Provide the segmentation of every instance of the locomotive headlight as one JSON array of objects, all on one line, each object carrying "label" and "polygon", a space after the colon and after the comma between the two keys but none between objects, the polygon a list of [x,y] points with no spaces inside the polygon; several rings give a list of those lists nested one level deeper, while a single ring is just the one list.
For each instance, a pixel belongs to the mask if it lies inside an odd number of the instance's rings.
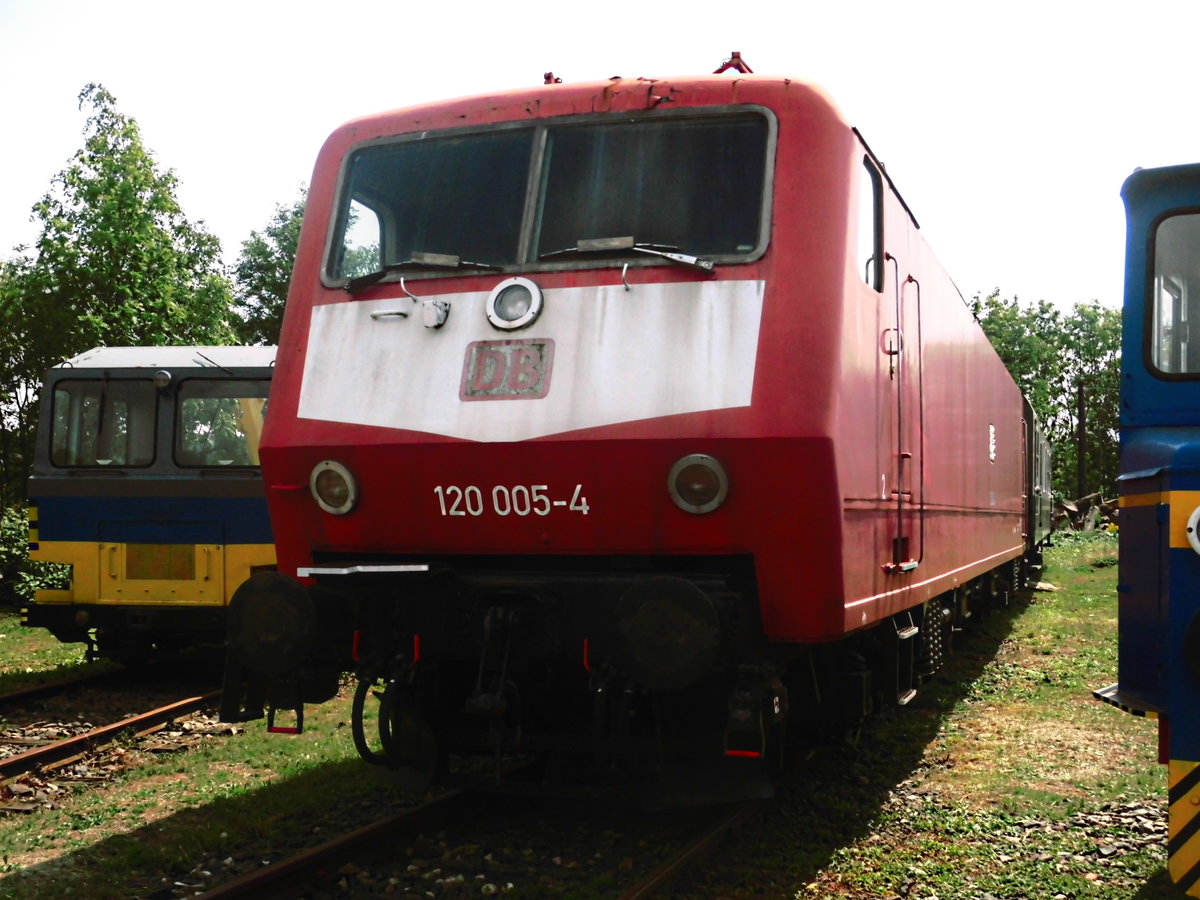
[{"label": "locomotive headlight", "polygon": [[1186,534],[1188,542],[1192,549],[1198,554],[1200,554],[1200,507],[1197,507],[1190,515],[1187,521],[1186,528]]},{"label": "locomotive headlight", "polygon": [[680,459],[672,466],[668,478],[668,490],[673,501],[684,511],[695,514],[707,513],[717,508],[724,500],[728,491],[728,478],[722,465],[713,457],[703,454],[691,454]]},{"label": "locomotive headlight", "polygon": [[509,331],[526,327],[536,320],[542,310],[543,300],[540,288],[533,282],[525,278],[515,277],[504,280],[493,289],[488,298],[486,306],[486,314],[489,321],[496,328]]},{"label": "locomotive headlight", "polygon": [[358,498],[358,493],[355,479],[347,467],[337,461],[325,460],[314,467],[310,476],[310,490],[317,503],[323,510],[336,515],[343,515],[353,510]]}]

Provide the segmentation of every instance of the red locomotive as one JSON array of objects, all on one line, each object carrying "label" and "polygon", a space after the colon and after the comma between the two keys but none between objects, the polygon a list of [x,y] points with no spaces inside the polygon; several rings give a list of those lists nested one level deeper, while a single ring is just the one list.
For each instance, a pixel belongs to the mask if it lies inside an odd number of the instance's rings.
[{"label": "red locomotive", "polygon": [[[745,786],[737,772],[770,768],[790,732],[820,724],[851,728],[880,703],[905,703],[938,664],[952,628],[982,596],[1010,590],[1047,530],[1047,456],[1032,414],[871,150],[819,89],[794,80],[736,72],[714,76],[558,84],[421,106],[351,121],[328,138],[315,166],[287,309],[261,455],[280,569],[251,579],[233,602],[231,645],[245,667],[272,682],[269,705],[280,710],[329,695],[341,671],[358,669],[355,735],[365,758],[434,772],[450,749],[546,750],[563,780],[624,772],[661,784],[666,773],[725,768],[720,784]],[[370,694],[381,697],[378,726],[364,725]]]}]

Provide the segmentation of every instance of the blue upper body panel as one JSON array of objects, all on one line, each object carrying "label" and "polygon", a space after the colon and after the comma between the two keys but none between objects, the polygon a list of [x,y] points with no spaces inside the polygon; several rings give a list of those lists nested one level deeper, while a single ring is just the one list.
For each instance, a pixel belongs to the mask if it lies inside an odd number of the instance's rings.
[{"label": "blue upper body panel", "polygon": [[[1126,206],[1127,230],[1122,352],[1122,388],[1120,416],[1123,443],[1128,436],[1126,429],[1150,425],[1200,425],[1200,375],[1172,379],[1153,372],[1147,364],[1149,317],[1148,303],[1154,272],[1153,240],[1157,223],[1170,214],[1186,211],[1200,211],[1200,164],[1155,169],[1138,170],[1126,180],[1121,193]],[[1130,471],[1123,459],[1122,472]]]},{"label": "blue upper body panel", "polygon": [[76,541],[169,544],[269,544],[274,541],[264,498],[215,496],[205,497],[134,497],[51,496],[38,499],[38,541]]}]

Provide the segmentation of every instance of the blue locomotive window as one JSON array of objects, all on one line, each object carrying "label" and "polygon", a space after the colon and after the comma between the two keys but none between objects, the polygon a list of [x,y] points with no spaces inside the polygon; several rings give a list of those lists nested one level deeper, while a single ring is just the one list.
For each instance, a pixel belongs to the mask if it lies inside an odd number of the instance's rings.
[{"label": "blue locomotive window", "polygon": [[144,467],[153,463],[156,414],[156,392],[150,380],[63,380],[55,385],[52,399],[53,413],[51,428],[51,463],[59,467]]},{"label": "blue locomotive window", "polygon": [[182,382],[179,391],[175,454],[177,464],[184,467],[247,467],[259,465],[258,449],[270,385],[269,379],[226,380],[190,379]]},{"label": "blue locomotive window", "polygon": [[[1149,339],[1149,356],[1152,367],[1167,375],[1200,375],[1200,214],[1181,214],[1164,219],[1157,227],[1154,238],[1154,263],[1151,304],[1151,325]],[[1197,323],[1197,339],[1193,341],[1190,334],[1192,321]]]}]

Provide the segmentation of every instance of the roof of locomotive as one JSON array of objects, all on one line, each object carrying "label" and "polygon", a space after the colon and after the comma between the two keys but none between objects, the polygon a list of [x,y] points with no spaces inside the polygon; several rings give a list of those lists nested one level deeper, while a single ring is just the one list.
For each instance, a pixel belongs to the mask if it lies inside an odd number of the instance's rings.
[{"label": "roof of locomotive", "polygon": [[615,76],[603,81],[539,84],[488,93],[450,98],[369,114],[348,121],[333,132],[332,139],[344,134],[353,142],[387,134],[389,127],[379,128],[381,122],[400,127],[400,131],[460,127],[475,124],[565,115],[669,108],[675,102],[685,106],[710,106],[743,103],[770,103],[772,98],[803,94],[827,108],[836,118],[844,120],[840,110],[825,90],[815,83],[783,76],[728,73],[657,78]]},{"label": "roof of locomotive", "polygon": [[54,369],[123,369],[160,368],[182,369],[261,368],[273,365],[277,348],[273,346],[151,346],[147,347],[96,347],[56,365]]}]

